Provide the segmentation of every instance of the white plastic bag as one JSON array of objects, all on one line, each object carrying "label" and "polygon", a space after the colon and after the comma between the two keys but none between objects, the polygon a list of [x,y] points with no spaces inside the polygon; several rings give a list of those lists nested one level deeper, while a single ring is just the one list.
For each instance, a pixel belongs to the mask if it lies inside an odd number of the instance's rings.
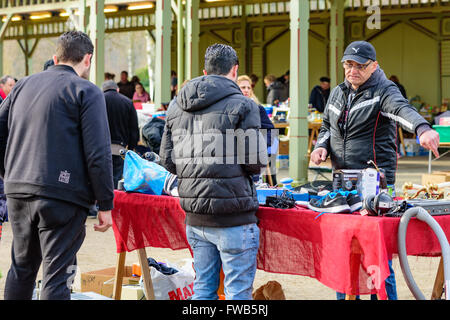
[{"label": "white plastic bag", "polygon": [[[167,266],[178,270],[179,271],[171,275],[166,275],[160,272],[153,267],[150,267],[150,272],[155,296],[155,300],[186,300],[193,295],[193,288],[195,273],[192,267],[192,258],[189,264],[189,261],[181,268],[178,267],[170,263],[166,263]],[[143,279],[141,275],[140,284],[141,287],[144,291]]]}]

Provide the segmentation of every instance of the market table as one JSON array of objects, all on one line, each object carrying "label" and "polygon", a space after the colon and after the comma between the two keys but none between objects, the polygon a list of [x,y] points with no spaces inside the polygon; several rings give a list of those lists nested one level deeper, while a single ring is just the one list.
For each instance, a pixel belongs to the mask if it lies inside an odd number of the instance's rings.
[{"label": "market table", "polygon": [[[398,253],[397,242],[397,231],[400,218],[362,216],[358,214],[324,214],[318,217],[318,213],[304,208],[280,209],[260,207],[257,213],[260,231],[260,246],[257,258],[257,268],[269,272],[307,276],[314,278],[333,290],[345,293],[353,297],[360,294],[378,294],[381,299],[386,299],[384,281],[389,274],[388,260]],[[121,276],[124,266],[126,252],[138,250],[144,280],[147,284],[151,298],[151,279],[146,260],[145,247],[170,248],[174,250],[190,248],[185,235],[185,213],[180,207],[178,198],[115,191],[114,208],[112,212],[113,226],[118,256],[114,289],[114,298],[120,299],[122,281]],[[425,223],[414,218],[409,223],[406,241],[408,255],[431,256],[441,256],[441,249],[437,238]],[[450,239],[450,216],[436,216],[435,218]]]}]

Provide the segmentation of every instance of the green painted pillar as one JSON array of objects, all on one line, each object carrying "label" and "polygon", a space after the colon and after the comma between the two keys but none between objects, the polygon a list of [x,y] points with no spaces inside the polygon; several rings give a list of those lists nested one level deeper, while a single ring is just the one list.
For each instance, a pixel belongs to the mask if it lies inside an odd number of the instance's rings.
[{"label": "green painted pillar", "polygon": [[308,170],[309,158],[307,153],[308,143],[308,120],[307,122],[309,92],[308,69],[309,62],[308,51],[309,10],[309,1],[305,1],[291,0],[290,5],[290,104],[290,113],[289,120],[290,128],[289,151],[289,176],[297,183],[303,183],[308,181]]},{"label": "green painted pillar", "polygon": [[0,75],[1,77],[4,73],[3,64],[3,50],[4,52],[3,45],[3,39],[7,29],[12,17],[12,14],[10,13],[8,14],[7,14],[5,22],[2,21],[2,19],[0,19]]},{"label": "green painted pillar", "polygon": [[156,50],[155,73],[155,107],[158,108],[163,102],[165,103],[169,102],[171,97],[170,92],[171,53],[171,27],[172,23],[171,18],[171,0],[158,0],[156,4],[156,30],[155,28],[156,36]]},{"label": "green painted pillar", "polygon": [[89,12],[87,6],[87,0],[79,0],[78,11],[78,26],[79,30],[85,33],[87,32],[87,29],[89,17]]},{"label": "green painted pillar", "polygon": [[185,14],[182,0],[178,0],[177,5],[177,68],[178,90],[185,79],[185,52],[184,47],[185,43],[184,30],[184,22]]},{"label": "green painted pillar", "polygon": [[105,0],[92,0],[91,4],[90,13],[89,23],[90,37],[94,45],[94,52],[91,64],[90,81],[94,83],[100,87],[104,81],[104,37],[105,25],[104,4]]},{"label": "green painted pillar", "polygon": [[344,48],[344,8],[345,0],[331,0],[330,17],[330,28],[329,32],[330,36],[330,78],[331,82],[330,83],[331,88],[333,88],[339,84],[344,80],[344,75],[341,60],[343,54]]},{"label": "green painted pillar", "polygon": [[191,79],[196,77],[200,75],[199,58],[199,20],[198,16],[199,6],[199,0],[187,0],[186,3],[186,60],[186,79]]}]

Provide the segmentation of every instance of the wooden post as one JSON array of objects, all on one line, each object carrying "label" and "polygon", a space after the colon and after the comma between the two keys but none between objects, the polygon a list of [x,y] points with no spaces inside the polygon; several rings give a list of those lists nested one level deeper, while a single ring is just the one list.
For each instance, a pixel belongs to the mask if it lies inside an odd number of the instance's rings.
[{"label": "wooden post", "polygon": [[432,292],[431,299],[432,300],[436,300],[441,299],[442,294],[444,290],[443,291],[444,285],[444,275],[443,260],[442,255],[440,261],[438,268]]},{"label": "wooden post", "polygon": [[150,269],[148,263],[145,247],[140,249],[138,249],[138,255],[139,261],[141,268],[144,286],[144,290],[147,300],[155,300],[154,291],[151,278]]},{"label": "wooden post", "polygon": [[122,288],[123,278],[125,271],[125,264],[126,252],[120,252],[122,253],[118,253],[116,267],[114,284],[113,291],[113,299],[116,300],[120,300],[121,298],[121,294]]}]

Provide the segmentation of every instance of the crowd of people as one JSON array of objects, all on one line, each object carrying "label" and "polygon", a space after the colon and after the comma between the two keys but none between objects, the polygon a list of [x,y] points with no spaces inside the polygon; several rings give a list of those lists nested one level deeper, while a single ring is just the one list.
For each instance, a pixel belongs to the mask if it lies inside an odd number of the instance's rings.
[{"label": "crowd of people", "polygon": [[[3,101],[0,108],[0,177],[4,180],[8,213],[13,235],[11,262],[5,285],[5,299],[31,299],[38,270],[43,263],[44,270],[40,295],[41,299],[70,299],[69,268],[76,265],[76,255],[85,239],[85,220],[93,206],[97,207],[98,224],[93,225],[95,231],[104,232],[111,227],[114,192],[123,173],[123,161],[119,151],[137,149],[140,134],[134,101],[147,102],[151,99],[137,76],[128,81],[128,73],[122,70],[119,82],[115,82],[113,74],[107,73],[101,89],[88,80],[94,47],[87,34],[70,30],[59,37],[55,56],[45,64],[43,71],[24,78],[17,82],[10,75],[0,78],[0,94]],[[252,299],[252,288],[256,270],[256,259],[259,246],[258,207],[255,179],[270,162],[269,155],[274,153],[274,138],[270,133],[274,126],[254,92],[257,76],[239,75],[239,62],[236,51],[228,45],[215,44],[206,48],[203,75],[184,82],[178,89],[176,75],[172,72],[171,87],[174,96],[168,107],[158,150],[161,165],[168,171],[177,176],[180,205],[186,213],[186,235],[193,253],[195,275],[193,299],[218,299],[217,291],[220,283],[220,269],[224,272],[224,290],[226,299]],[[375,160],[380,168],[385,169],[388,184],[396,182],[395,131],[397,124],[418,135],[421,145],[438,155],[439,136],[402,95],[397,84],[388,80],[377,62],[375,49],[370,43],[362,41],[349,44],[342,58],[346,81],[330,89],[330,78],[323,77],[311,93],[310,103],[325,115],[311,160],[318,165],[330,157],[334,168],[365,169],[369,160]],[[242,148],[228,148],[224,145],[215,145],[216,150],[227,150],[226,154],[200,150],[188,140],[194,137],[209,142],[210,129],[222,136],[214,142],[227,144],[229,131],[254,137],[254,145],[244,142]],[[289,70],[280,78],[268,74],[264,79],[267,90],[267,102],[274,105],[289,98]],[[386,281],[389,298],[396,299],[395,279],[393,273]],[[270,172],[265,173],[276,183],[276,177]],[[200,132],[195,124],[202,126]]]}]

